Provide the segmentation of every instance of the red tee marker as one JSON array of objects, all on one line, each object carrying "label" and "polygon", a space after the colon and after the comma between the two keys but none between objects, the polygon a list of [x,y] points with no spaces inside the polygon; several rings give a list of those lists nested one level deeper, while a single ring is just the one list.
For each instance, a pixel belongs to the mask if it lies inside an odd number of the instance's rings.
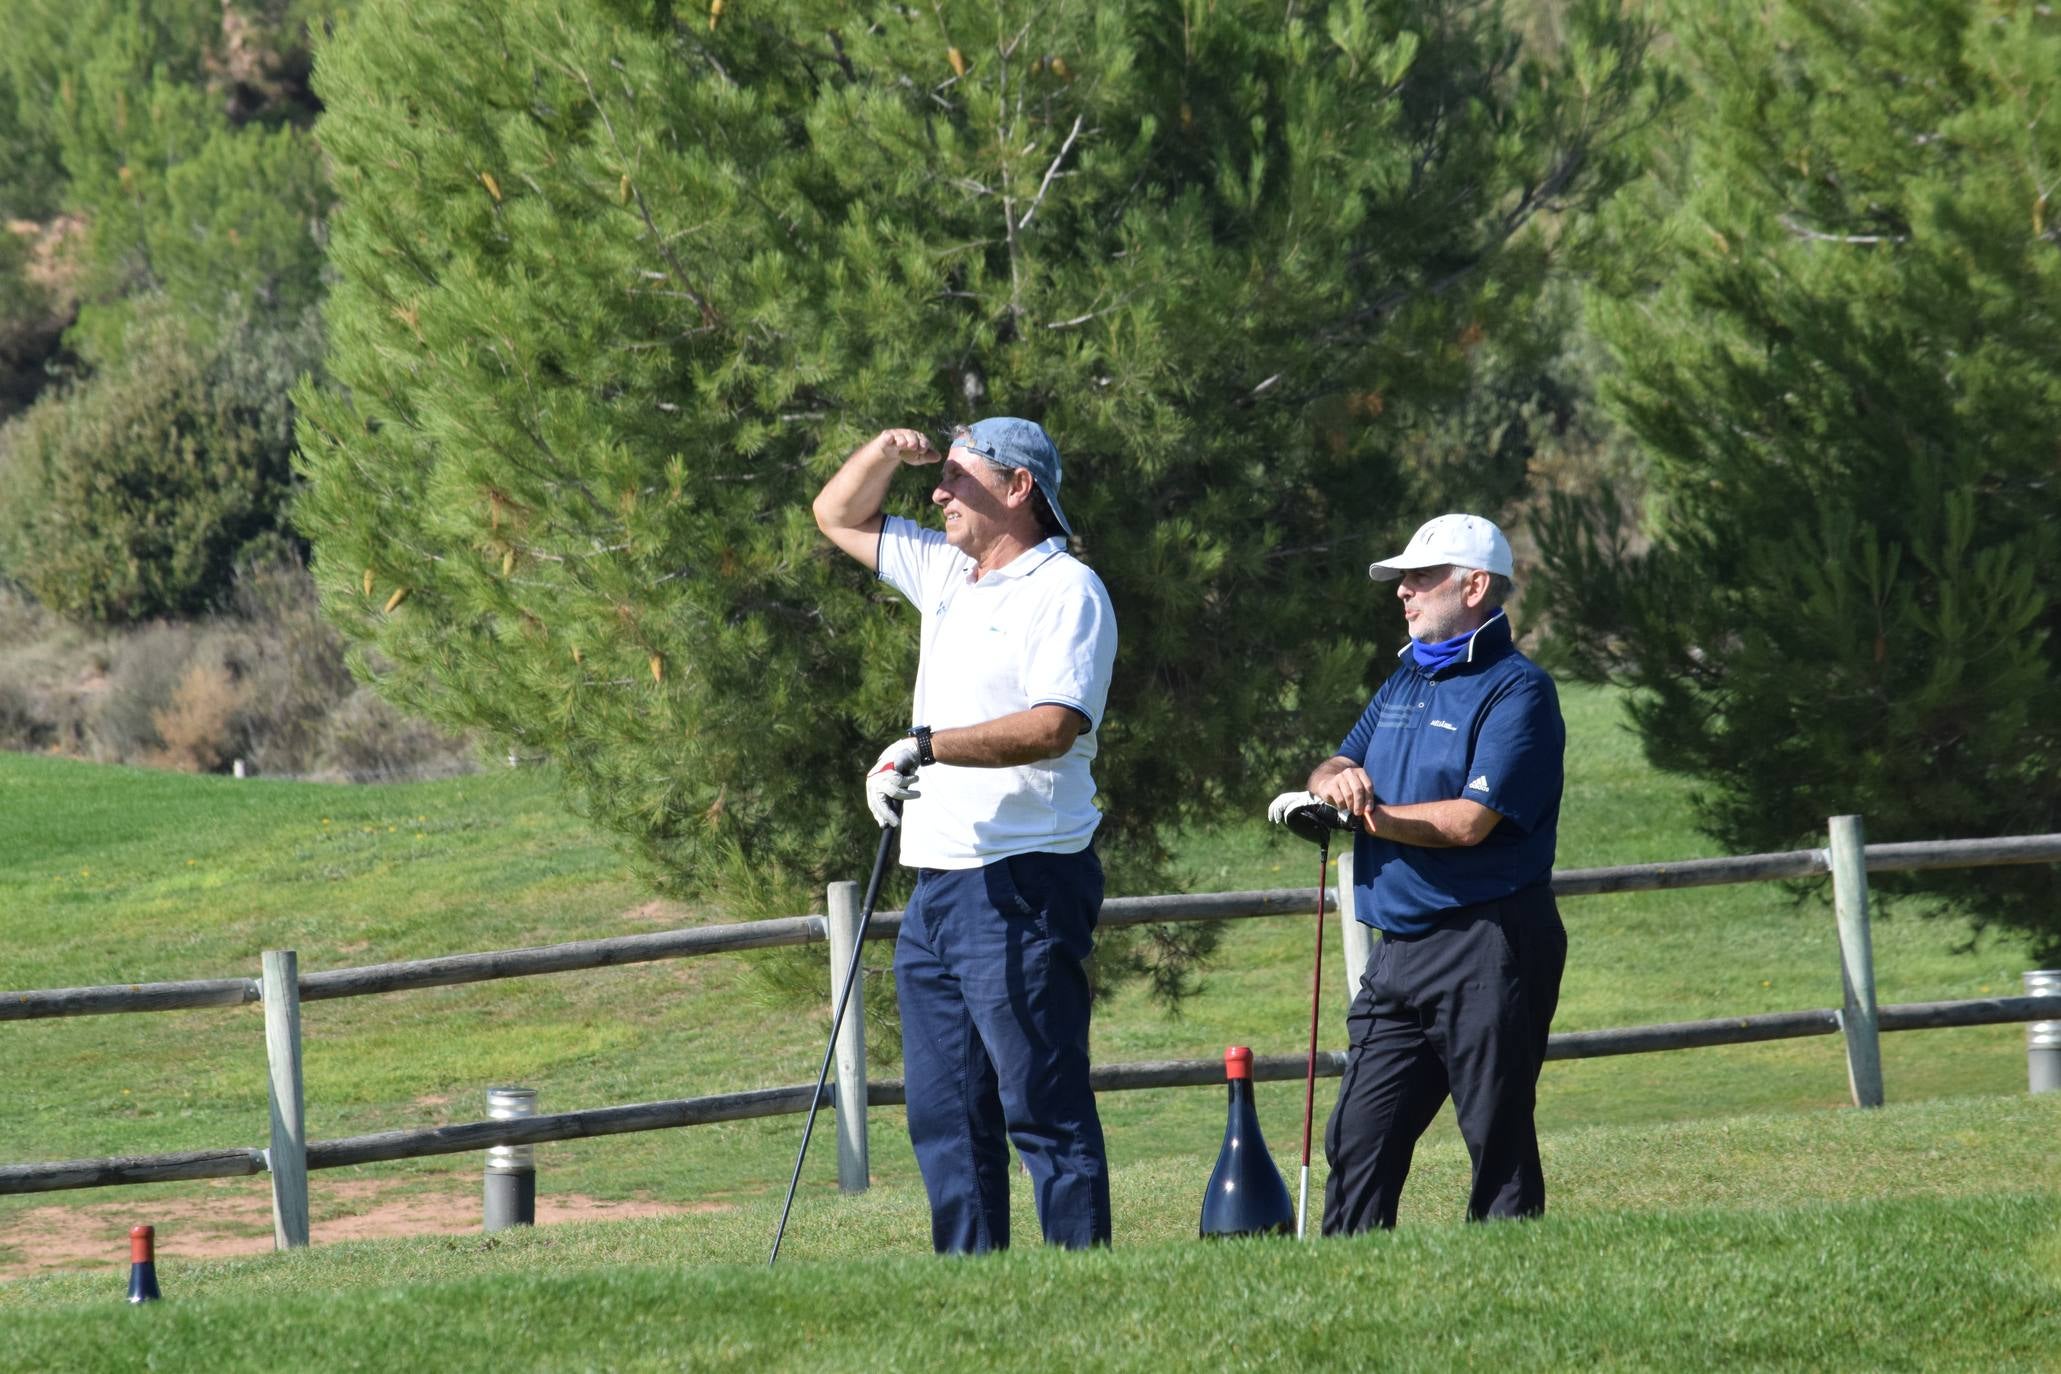
[{"label": "red tee marker", "polygon": [[128,1295],[128,1301],[133,1304],[159,1300],[160,1292],[155,1272],[154,1255],[154,1227],[147,1225],[137,1225],[130,1230],[131,1252],[131,1270]]}]

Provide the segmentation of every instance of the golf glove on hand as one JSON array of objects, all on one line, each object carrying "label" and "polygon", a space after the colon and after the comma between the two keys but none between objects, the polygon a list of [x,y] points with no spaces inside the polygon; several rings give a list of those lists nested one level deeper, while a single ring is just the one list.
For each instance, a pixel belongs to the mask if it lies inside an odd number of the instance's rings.
[{"label": "golf glove on hand", "polygon": [[893,803],[921,796],[912,785],[920,757],[919,745],[914,738],[905,737],[896,740],[882,751],[866,779],[867,804],[880,827],[891,827],[899,824],[899,809]]},{"label": "golf glove on hand", "polygon": [[1305,790],[1283,793],[1275,798],[1268,808],[1269,822],[1286,825],[1295,834],[1314,843],[1324,841],[1330,832],[1351,829],[1352,818],[1328,802]]}]

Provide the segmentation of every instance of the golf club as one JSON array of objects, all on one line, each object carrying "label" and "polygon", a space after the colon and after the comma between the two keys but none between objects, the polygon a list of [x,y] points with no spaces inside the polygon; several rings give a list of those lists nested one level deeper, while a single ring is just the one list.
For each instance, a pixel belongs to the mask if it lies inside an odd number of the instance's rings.
[{"label": "golf club", "polygon": [[[832,1026],[814,1093],[811,1097],[803,1134],[768,1261],[769,1269],[775,1265],[791,1209],[842,1023],[852,991],[859,979],[866,931],[872,916],[898,826],[883,826],[878,849],[862,904],[858,932],[834,1012]],[[891,803],[898,815],[901,809],[899,802]]]},{"label": "golf club", "polygon": [[1306,1237],[1317,1050],[1321,993],[1326,890],[1328,885],[1329,847],[1333,831],[1350,828],[1350,818],[1328,804],[1314,801],[1290,811],[1284,819],[1291,832],[1320,846],[1320,864],[1317,898],[1315,951],[1306,1078],[1306,1087],[1296,1234],[1299,1240]]},{"label": "golf club", "polygon": [[1330,833],[1326,828],[1320,840],[1320,863],[1317,898],[1315,950],[1306,1078],[1305,1110],[1302,1137],[1301,1166],[1297,1214],[1297,1238],[1305,1240],[1309,1185],[1316,1063],[1322,972],[1326,889],[1328,885],[1328,861]]}]

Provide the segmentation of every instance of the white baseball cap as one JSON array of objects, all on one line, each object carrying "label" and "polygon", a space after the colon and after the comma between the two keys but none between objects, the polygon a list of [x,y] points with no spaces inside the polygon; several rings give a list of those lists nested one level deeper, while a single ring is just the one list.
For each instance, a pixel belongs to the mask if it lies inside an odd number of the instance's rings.
[{"label": "white baseball cap", "polygon": [[1370,564],[1369,577],[1377,581],[1395,580],[1408,570],[1449,565],[1463,568],[1484,570],[1505,577],[1514,576],[1511,547],[1498,525],[1482,517],[1452,512],[1429,520],[1416,531],[1401,554]]}]

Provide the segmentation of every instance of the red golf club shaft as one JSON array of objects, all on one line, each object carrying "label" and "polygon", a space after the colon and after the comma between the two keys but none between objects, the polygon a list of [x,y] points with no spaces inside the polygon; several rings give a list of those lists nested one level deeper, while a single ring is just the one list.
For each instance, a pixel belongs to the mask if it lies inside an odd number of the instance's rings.
[{"label": "red golf club shaft", "polygon": [[1322,974],[1326,888],[1328,884],[1328,860],[1329,838],[1327,833],[1320,843],[1320,871],[1317,896],[1315,951],[1306,1080],[1305,1112],[1303,1125],[1301,1165],[1302,1170],[1301,1195],[1298,1211],[1298,1233],[1302,1233],[1306,1226],[1307,1194],[1310,1163]]}]

